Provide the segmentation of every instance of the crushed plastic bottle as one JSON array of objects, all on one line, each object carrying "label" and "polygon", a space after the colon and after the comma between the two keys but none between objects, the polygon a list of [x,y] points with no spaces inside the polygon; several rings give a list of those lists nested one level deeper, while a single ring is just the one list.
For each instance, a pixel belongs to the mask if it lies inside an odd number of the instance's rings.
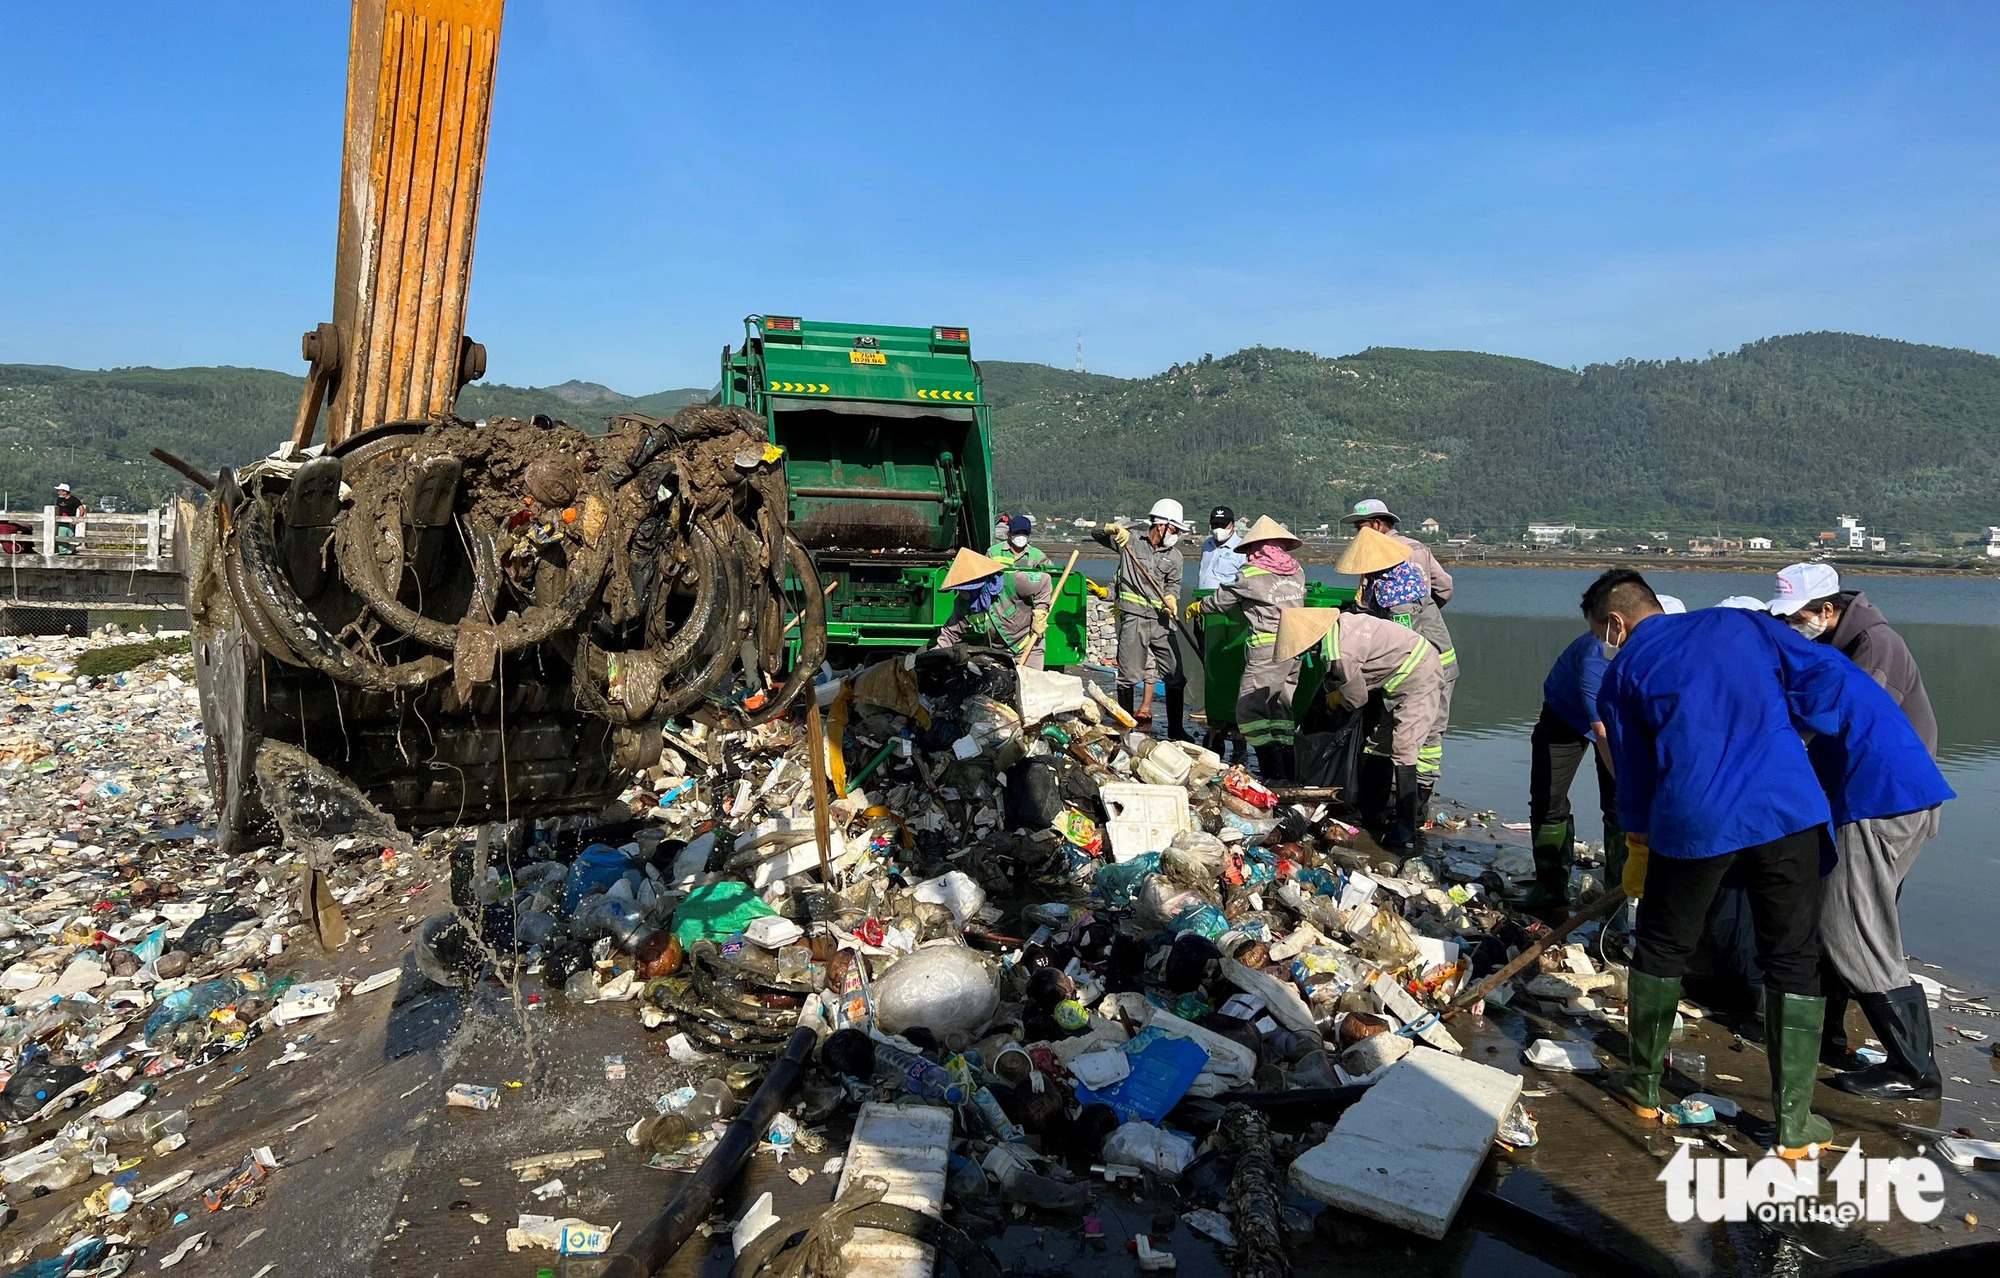
[{"label": "crushed plastic bottle", "polygon": [[878,1040],[874,1044],[874,1066],[876,1077],[925,1099],[939,1101],[955,1107],[966,1102],[966,1092],[944,1068],[920,1057]]}]

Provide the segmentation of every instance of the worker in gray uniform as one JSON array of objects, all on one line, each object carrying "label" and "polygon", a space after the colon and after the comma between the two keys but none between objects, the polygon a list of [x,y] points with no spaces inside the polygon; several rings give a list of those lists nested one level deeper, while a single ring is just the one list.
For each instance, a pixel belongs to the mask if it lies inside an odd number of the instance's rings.
[{"label": "worker in gray uniform", "polygon": [[986,553],[988,557],[1011,568],[1045,571],[1050,567],[1049,556],[1031,543],[1033,519],[1026,515],[1013,515],[1007,521],[1008,536],[989,547]]},{"label": "worker in gray uniform", "polygon": [[1245,557],[1234,581],[1218,584],[1210,597],[1188,604],[1189,620],[1205,613],[1233,613],[1247,625],[1244,668],[1238,691],[1235,720],[1247,743],[1255,750],[1261,771],[1267,781],[1293,780],[1294,721],[1292,707],[1299,674],[1298,662],[1276,658],[1278,620],[1285,609],[1303,607],[1305,595],[1304,570],[1290,552],[1301,543],[1288,529],[1267,515],[1257,520],[1239,547]]},{"label": "worker in gray uniform", "polygon": [[1317,647],[1327,671],[1322,689],[1329,707],[1341,718],[1362,711],[1372,692],[1382,692],[1385,712],[1367,747],[1392,761],[1393,786],[1388,819],[1377,838],[1383,848],[1408,848],[1415,844],[1421,824],[1417,772],[1417,759],[1438,715],[1444,679],[1434,646],[1418,632],[1396,622],[1364,613],[1324,608],[1293,608],[1281,613],[1275,652],[1279,661],[1292,661]]},{"label": "worker in gray uniform", "polygon": [[966,547],[958,552],[940,587],[956,595],[953,617],[938,632],[936,647],[947,648],[970,642],[1005,652],[1019,665],[1042,670],[1049,615],[1053,600],[1052,582],[1045,572],[1008,571],[1006,565]]},{"label": "worker in gray uniform", "polygon": [[1136,685],[1146,677],[1147,657],[1152,659],[1155,676],[1166,685],[1167,738],[1171,740],[1189,740],[1184,724],[1186,678],[1175,630],[1184,565],[1176,544],[1188,528],[1180,501],[1169,498],[1154,503],[1145,535],[1135,537],[1130,530],[1118,524],[1103,524],[1091,534],[1097,542],[1120,552],[1120,567],[1113,590],[1118,619],[1118,655],[1117,696],[1122,709],[1134,711]]},{"label": "worker in gray uniform", "polygon": [[[1450,574],[1442,567],[1429,546],[1398,531],[1399,519],[1380,499],[1364,499],[1342,521],[1357,527],[1357,543],[1363,529],[1381,534],[1408,549],[1408,561],[1421,570],[1428,585],[1429,606],[1407,608],[1408,621],[1435,646],[1445,678],[1440,711],[1431,742],[1426,745],[1419,767],[1419,777],[1424,788],[1421,806],[1427,810],[1430,792],[1435,789],[1441,775],[1443,739],[1449,724],[1451,705],[1458,676],[1457,656],[1453,639],[1441,612],[1453,598],[1454,584]],[[1393,615],[1373,608],[1377,615]]]},{"label": "worker in gray uniform", "polygon": [[[1457,661],[1445,662],[1451,640],[1429,586],[1428,579],[1405,543],[1364,525],[1335,566],[1338,572],[1361,577],[1356,604],[1372,615],[1401,624],[1424,636],[1438,653],[1443,680],[1440,710],[1418,759],[1419,810],[1426,812],[1439,775],[1450,699],[1457,676]],[[1378,762],[1371,777],[1364,779],[1364,790],[1382,789]],[[1364,767],[1372,755],[1379,762],[1381,753],[1371,750],[1364,752]]]}]

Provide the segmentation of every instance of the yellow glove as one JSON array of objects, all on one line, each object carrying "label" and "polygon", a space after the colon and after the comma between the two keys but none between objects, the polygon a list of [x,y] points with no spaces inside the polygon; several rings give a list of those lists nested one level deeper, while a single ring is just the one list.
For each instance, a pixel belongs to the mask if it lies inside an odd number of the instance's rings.
[{"label": "yellow glove", "polygon": [[1195,621],[1201,612],[1201,601],[1197,600],[1190,602],[1185,611],[1185,619],[1191,623]]},{"label": "yellow glove", "polygon": [[1636,900],[1643,896],[1650,851],[1648,835],[1627,833],[1626,837],[1627,857],[1623,871],[1621,885],[1627,897]]},{"label": "yellow glove", "polygon": [[1110,530],[1111,537],[1114,545],[1121,550],[1127,547],[1131,540],[1130,530],[1122,526],[1113,525]]},{"label": "yellow glove", "polygon": [[1039,638],[1045,636],[1049,623],[1049,614],[1047,609],[1035,609],[1032,615],[1030,628],[1033,635]]}]

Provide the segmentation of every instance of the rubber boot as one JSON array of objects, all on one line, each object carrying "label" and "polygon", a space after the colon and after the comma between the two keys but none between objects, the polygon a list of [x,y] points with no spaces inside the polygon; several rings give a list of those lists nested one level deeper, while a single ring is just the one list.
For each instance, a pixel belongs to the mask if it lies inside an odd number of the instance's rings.
[{"label": "rubber boot", "polygon": [[1942,1074],[1936,1062],[1926,993],[1914,983],[1886,993],[1859,994],[1855,997],[1889,1057],[1886,1063],[1836,1075],[1827,1081],[1830,1086],[1855,1095],[1878,1099],[1939,1099],[1942,1093]]},{"label": "rubber boot", "polygon": [[1418,802],[1420,825],[1425,828],[1429,828],[1432,821],[1432,799],[1435,787],[1435,780],[1430,774],[1420,774],[1418,789]]},{"label": "rubber boot", "polygon": [[1185,729],[1184,722],[1185,696],[1185,684],[1180,685],[1168,685],[1165,694],[1166,718],[1166,739],[1178,742],[1192,741]]},{"label": "rubber boot", "polygon": [[1136,689],[1134,685],[1117,685],[1116,698],[1119,705],[1128,715],[1132,715],[1136,718]]},{"label": "rubber boot", "polygon": [[1388,822],[1393,795],[1393,764],[1387,756],[1364,751],[1360,754],[1356,772],[1356,811],[1358,823],[1370,831],[1382,829]]},{"label": "rubber boot", "polygon": [[1811,1112],[1810,1103],[1818,1065],[1818,1055],[1826,1001],[1821,997],[1783,993],[1765,986],[1766,1046],[1772,1078],[1776,1130],[1774,1153],[1787,1160],[1816,1159],[1835,1134],[1828,1120]]},{"label": "rubber boot", "polygon": [[1533,854],[1537,879],[1522,900],[1522,909],[1546,918],[1560,918],[1568,913],[1570,876],[1574,857],[1574,823],[1573,819],[1557,823],[1547,823],[1536,828],[1533,835]]},{"label": "rubber boot", "polygon": [[1850,1000],[1849,988],[1832,963],[1823,954],[1820,966],[1820,978],[1826,1009],[1823,1023],[1819,1058],[1821,1063],[1837,1071],[1851,1071],[1863,1068],[1868,1064],[1854,1054],[1846,1033],[1846,1015]]},{"label": "rubber boot", "polygon": [[1418,787],[1415,765],[1395,765],[1393,795],[1387,827],[1377,842],[1385,849],[1403,850],[1413,848],[1417,842],[1419,822]]},{"label": "rubber boot", "polygon": [[1605,832],[1604,850],[1605,858],[1605,883],[1607,887],[1621,885],[1628,854],[1624,831],[1608,826]]},{"label": "rubber boot", "polygon": [[1664,1071],[1667,1049],[1681,992],[1680,979],[1656,977],[1633,968],[1628,971],[1628,1028],[1630,1069],[1614,1072],[1607,1081],[1610,1092],[1642,1119],[1657,1122],[1660,1118],[1659,1084]]},{"label": "rubber boot", "polygon": [[1279,747],[1270,743],[1253,747],[1258,766],[1260,778],[1267,786],[1283,781]]}]

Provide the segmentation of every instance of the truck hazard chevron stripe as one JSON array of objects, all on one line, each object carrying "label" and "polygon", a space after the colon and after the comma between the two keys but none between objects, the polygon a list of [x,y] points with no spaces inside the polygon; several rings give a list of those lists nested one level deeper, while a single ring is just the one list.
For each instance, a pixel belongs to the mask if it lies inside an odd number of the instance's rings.
[{"label": "truck hazard chevron stripe", "polygon": [[916,393],[920,399],[941,400],[949,400],[967,402],[975,400],[975,393],[970,391],[938,390],[919,389]]},{"label": "truck hazard chevron stripe", "polygon": [[823,383],[804,383],[771,381],[768,388],[774,392],[807,394],[812,393],[825,394],[830,392],[830,385]]}]

